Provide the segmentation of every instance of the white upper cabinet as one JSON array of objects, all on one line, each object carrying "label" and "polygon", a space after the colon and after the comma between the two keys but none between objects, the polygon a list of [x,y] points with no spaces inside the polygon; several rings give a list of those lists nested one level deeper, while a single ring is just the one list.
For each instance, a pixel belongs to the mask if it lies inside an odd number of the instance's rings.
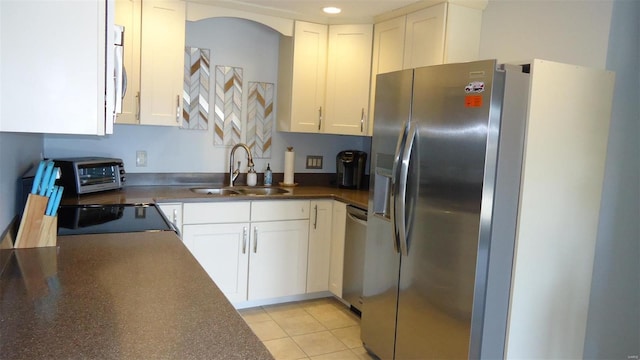
[{"label": "white upper cabinet", "polygon": [[[472,61],[478,59],[482,18],[482,12],[487,2],[483,1],[472,2],[473,8],[449,2],[445,2],[402,16],[375,23],[371,79],[370,106],[370,117],[374,117],[376,78],[378,74],[406,69],[439,64]],[[373,120],[368,132],[371,136],[373,129]]]},{"label": "white upper cabinet", "polygon": [[406,17],[403,68],[406,69],[431,65],[442,64],[444,60],[445,21],[447,4],[442,3],[405,16]]},{"label": "white upper cabinet", "polygon": [[140,90],[140,124],[153,125],[178,126],[181,122],[183,82],[184,78],[184,58],[186,6],[184,1],[171,0],[167,1],[157,1],[142,1],[142,24]]},{"label": "white upper cabinet", "polygon": [[372,38],[372,25],[322,25],[295,21],[294,37],[282,37],[280,44],[279,63],[277,128],[281,131],[344,134],[366,134]]},{"label": "white upper cabinet", "polygon": [[186,14],[186,2],[179,0],[116,0],[116,24],[125,26],[124,57],[124,65],[127,75],[127,90],[123,100],[122,113],[117,116],[117,123],[124,124],[179,126],[181,121],[183,84],[184,80],[184,57]]},{"label": "white upper cabinet", "polygon": [[123,63],[127,76],[127,90],[123,98],[122,107],[122,112],[117,114],[116,123],[123,124],[135,124],[139,123],[140,109],[140,63],[142,11],[142,4],[141,0],[116,0],[115,7],[115,23],[124,27],[124,42]]},{"label": "white upper cabinet", "polygon": [[482,10],[451,3],[443,3],[406,15],[405,39],[403,69],[447,63],[463,62],[477,60],[479,49],[482,15]]},{"label": "white upper cabinet", "polygon": [[321,132],[325,98],[327,47],[327,38],[328,30],[326,25],[317,24],[295,21],[294,37],[281,37],[280,47],[278,83],[278,105],[277,120],[278,130],[296,132]]},{"label": "white upper cabinet", "polygon": [[113,72],[105,69],[113,69],[113,2],[103,1],[0,1],[0,106],[0,131],[17,132],[103,135],[112,131],[113,113],[113,95]]},{"label": "white upper cabinet", "polygon": [[[405,27],[406,21],[405,17],[398,17],[375,24],[375,28],[373,44],[372,71],[376,74],[385,73],[400,70],[403,68],[405,33]],[[372,80],[375,81],[375,75]]]},{"label": "white upper cabinet", "polygon": [[373,25],[332,25],[329,29],[329,45],[327,71],[326,106],[326,118],[325,133],[353,135],[366,135],[368,126],[369,88],[371,65]]}]

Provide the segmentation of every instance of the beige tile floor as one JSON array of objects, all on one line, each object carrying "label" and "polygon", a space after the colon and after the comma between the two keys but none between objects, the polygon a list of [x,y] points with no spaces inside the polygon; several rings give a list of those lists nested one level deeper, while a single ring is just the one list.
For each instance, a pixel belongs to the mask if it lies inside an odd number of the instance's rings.
[{"label": "beige tile floor", "polygon": [[345,360],[372,359],[363,347],[360,338],[360,329],[359,318],[350,312],[348,308],[337,300],[332,298],[321,299],[238,310],[243,318],[276,359],[281,360],[311,359],[315,360],[334,359]]}]

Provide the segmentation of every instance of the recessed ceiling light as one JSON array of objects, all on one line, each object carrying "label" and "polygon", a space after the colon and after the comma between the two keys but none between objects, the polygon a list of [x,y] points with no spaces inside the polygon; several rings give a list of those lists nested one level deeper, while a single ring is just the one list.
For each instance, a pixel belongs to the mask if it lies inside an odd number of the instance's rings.
[{"label": "recessed ceiling light", "polygon": [[323,11],[328,14],[339,14],[341,11],[341,9],[336,7],[327,7],[323,8]]}]

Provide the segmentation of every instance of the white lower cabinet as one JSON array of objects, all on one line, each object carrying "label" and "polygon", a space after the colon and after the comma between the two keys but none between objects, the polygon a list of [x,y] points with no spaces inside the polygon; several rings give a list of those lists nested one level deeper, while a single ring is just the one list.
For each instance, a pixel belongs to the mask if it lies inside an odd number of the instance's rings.
[{"label": "white lower cabinet", "polygon": [[182,233],[182,203],[158,203],[158,206],[165,216],[175,227],[179,233]]},{"label": "white lower cabinet", "polygon": [[333,200],[316,200],[310,202],[309,239],[308,258],[307,281],[306,292],[310,293],[330,290],[329,289],[330,258],[332,235],[332,220]]},{"label": "white lower cabinet", "polygon": [[305,293],[308,243],[308,219],[302,220],[279,221],[252,223],[252,235],[249,270],[249,283],[248,300],[259,300],[301,294]]},{"label": "white lower cabinet", "polygon": [[248,301],[275,298],[305,293],[306,285],[308,242],[309,236],[309,200],[266,201],[245,201],[201,203],[185,203],[183,209],[183,240],[185,244],[208,274],[232,303],[236,304]]},{"label": "white lower cabinet", "polygon": [[248,242],[249,223],[235,223],[231,224],[206,224],[184,225],[183,232],[183,239],[184,243],[215,283],[231,302],[241,302],[247,300],[247,279],[249,259]]},{"label": "white lower cabinet", "polygon": [[342,297],[343,278],[344,256],[345,235],[346,221],[346,204],[339,201],[333,201],[331,238],[329,270],[329,291],[338,297]]}]

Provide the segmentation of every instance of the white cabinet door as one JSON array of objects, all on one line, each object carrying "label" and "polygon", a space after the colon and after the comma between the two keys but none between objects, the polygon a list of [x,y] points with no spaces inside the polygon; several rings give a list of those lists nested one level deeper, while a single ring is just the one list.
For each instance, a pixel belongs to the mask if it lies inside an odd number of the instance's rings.
[{"label": "white cabinet door", "polygon": [[344,254],[346,218],[346,204],[338,201],[334,201],[333,205],[331,242],[330,255],[329,284],[329,290],[335,295],[342,298],[343,276]]},{"label": "white cabinet door", "polygon": [[316,201],[311,201],[311,211],[309,223],[309,241],[308,258],[307,281],[307,293],[325,291],[329,290],[330,255],[331,251],[332,231],[332,218],[333,200],[318,200]]},{"label": "white cabinet door", "polygon": [[158,206],[165,216],[176,228],[181,235],[182,229],[183,222],[182,218],[183,216],[182,203],[158,203]]},{"label": "white cabinet door", "polygon": [[447,5],[446,36],[443,63],[452,63],[473,61],[478,60],[479,52],[480,38],[482,23],[482,10],[478,8],[471,8],[457,4],[449,3]]},{"label": "white cabinet door", "polygon": [[176,126],[180,125],[182,107],[180,102],[183,90],[184,68],[183,70],[184,59],[186,7],[185,2],[176,0],[158,1],[143,1],[142,11],[141,80],[140,78],[141,94],[140,104],[141,108],[140,124],[155,125]]},{"label": "white cabinet door", "polygon": [[305,293],[306,285],[309,220],[294,220],[290,221],[279,221],[259,223],[252,223],[251,234],[252,238],[250,252],[249,287],[248,300],[256,300],[303,294]]},{"label": "white cabinet door", "polygon": [[323,25],[296,21],[293,38],[281,38],[280,49],[278,91],[278,109],[277,118],[278,130],[297,132],[311,132],[316,133],[322,130],[322,119],[324,111],[327,51],[327,26]]},{"label": "white cabinet door", "polygon": [[198,224],[221,223],[228,223],[249,222],[251,213],[251,202],[247,201],[230,201],[226,202],[206,202],[184,203],[184,212],[183,219],[185,224]]},{"label": "white cabinet door", "polygon": [[444,2],[406,15],[388,20],[375,25],[372,65],[370,100],[370,117],[368,135],[372,135],[374,118],[376,83],[376,75],[383,73],[405,69],[447,63],[462,62],[478,60],[482,15],[486,2],[478,1],[474,3],[465,3],[466,6]]},{"label": "white cabinet door", "polygon": [[117,115],[116,122],[123,124],[137,124],[139,120],[140,73],[141,30],[142,18],[141,20],[142,8],[142,4],[141,0],[115,0],[115,23],[124,27],[124,46],[123,63],[127,76],[127,90],[123,99],[122,112]]},{"label": "white cabinet door", "polygon": [[241,302],[247,300],[247,277],[249,260],[248,237],[249,223],[243,223],[231,224],[183,225],[183,239],[184,243],[215,283],[231,302]]},{"label": "white cabinet door", "polygon": [[[110,97],[108,110],[104,104],[107,100],[106,93],[112,94],[113,76],[104,70],[113,67],[113,2],[107,1],[4,1],[0,2],[0,31],[2,38],[0,45],[0,131],[18,132],[103,135],[108,131],[106,121],[113,122],[113,109]],[[108,90],[105,76],[111,80]]]},{"label": "white cabinet door", "polygon": [[368,135],[372,135],[373,131],[374,108],[375,100],[376,78],[377,74],[385,73],[400,70],[402,70],[403,64],[406,17],[401,17],[395,18],[376,24],[374,29],[371,82],[370,97],[369,122]]},{"label": "white cabinet door", "polygon": [[331,25],[329,29],[329,43],[326,88],[326,119],[323,132],[328,133],[350,135],[366,135],[368,124],[369,85],[370,81],[373,28],[371,24],[361,24],[359,25]]},{"label": "white cabinet door", "polygon": [[443,63],[445,34],[445,20],[447,5],[445,2],[413,13],[406,16],[406,30],[404,52],[404,69],[439,64]]},{"label": "white cabinet door", "polygon": [[376,24],[375,25],[373,47],[372,66],[372,70],[375,75],[400,70],[403,68],[404,45],[405,37],[405,16],[395,18]]},{"label": "white cabinet door", "polygon": [[264,200],[262,201],[255,201],[251,203],[251,222],[257,222],[288,220],[309,219],[310,200]]}]

